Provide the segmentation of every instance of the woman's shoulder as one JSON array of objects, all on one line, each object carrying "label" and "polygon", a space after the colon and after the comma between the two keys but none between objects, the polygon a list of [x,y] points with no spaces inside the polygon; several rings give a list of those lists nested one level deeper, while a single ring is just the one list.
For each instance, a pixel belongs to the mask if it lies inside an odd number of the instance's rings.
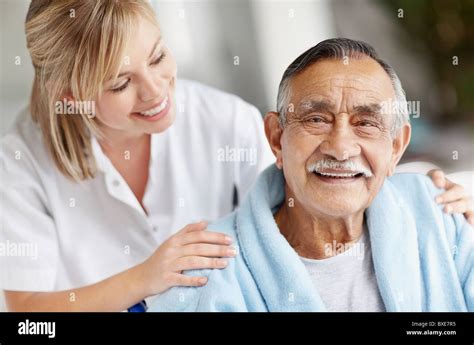
[{"label": "woman's shoulder", "polygon": [[256,107],[242,99],[238,96],[198,82],[184,79],[177,80],[176,91],[177,111],[197,115],[202,115],[210,119],[228,119],[239,115],[239,117],[247,115],[250,116],[257,116],[261,117],[260,113]]},{"label": "woman's shoulder", "polygon": [[50,158],[48,154],[47,148],[43,140],[39,126],[33,120],[28,109],[24,109],[19,112],[11,126],[1,138],[0,153],[0,159],[4,173],[18,173],[20,168],[25,173],[33,169],[37,171],[40,166],[53,166]]},{"label": "woman's shoulder", "polygon": [[234,94],[221,90],[209,85],[207,85],[197,81],[186,79],[178,79],[176,85],[176,91],[178,100],[185,98],[193,101],[202,102],[212,101],[223,102],[223,101],[228,102],[240,102],[247,103],[238,96]]},{"label": "woman's shoulder", "polygon": [[27,107],[21,110],[20,110],[13,121],[11,125],[2,136],[2,149],[5,144],[14,143],[18,144],[22,143],[28,146],[31,146],[31,144],[38,144],[38,139],[41,139],[40,134],[40,129],[37,123],[34,122]]},{"label": "woman's shoulder", "polygon": [[[252,138],[244,141],[251,141],[263,135],[263,131],[261,127],[263,126],[262,116],[260,112],[256,107],[237,96],[200,83],[195,81],[185,80],[180,79],[177,83],[176,90],[176,120],[171,131],[181,135],[190,131],[202,133],[206,133],[207,140],[216,140],[220,147],[225,147],[227,144],[232,146],[246,138]],[[188,135],[188,138],[199,138],[199,136],[193,135]]]}]

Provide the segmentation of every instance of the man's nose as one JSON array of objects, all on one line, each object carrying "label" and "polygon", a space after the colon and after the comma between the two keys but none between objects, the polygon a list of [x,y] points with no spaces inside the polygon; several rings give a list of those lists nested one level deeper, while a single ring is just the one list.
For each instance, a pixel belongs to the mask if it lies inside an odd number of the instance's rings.
[{"label": "man's nose", "polygon": [[359,146],[354,139],[350,130],[347,126],[340,126],[333,128],[324,141],[320,145],[320,152],[337,160],[344,160],[360,155],[361,151]]}]

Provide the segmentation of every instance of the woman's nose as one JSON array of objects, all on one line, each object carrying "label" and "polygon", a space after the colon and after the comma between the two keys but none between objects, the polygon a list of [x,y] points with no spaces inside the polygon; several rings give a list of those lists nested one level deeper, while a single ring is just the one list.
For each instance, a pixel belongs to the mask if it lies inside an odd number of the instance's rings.
[{"label": "woman's nose", "polygon": [[139,97],[142,102],[148,102],[159,98],[164,92],[164,88],[166,84],[163,80],[158,77],[155,78],[150,75],[146,75],[142,80],[139,91]]}]

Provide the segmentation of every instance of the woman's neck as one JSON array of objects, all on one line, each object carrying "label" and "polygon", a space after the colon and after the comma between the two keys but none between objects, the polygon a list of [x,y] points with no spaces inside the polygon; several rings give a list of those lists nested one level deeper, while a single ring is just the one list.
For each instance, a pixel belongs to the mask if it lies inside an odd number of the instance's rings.
[{"label": "woman's neck", "polygon": [[114,156],[120,155],[128,151],[137,151],[143,149],[147,145],[149,145],[150,139],[150,135],[143,133],[138,134],[118,133],[117,131],[109,130],[102,130],[103,134],[104,134],[103,139],[99,140],[99,143],[104,153],[110,158]]},{"label": "woman's neck", "polygon": [[108,157],[112,164],[126,182],[134,194],[137,200],[142,207],[145,213],[148,213],[143,203],[143,199],[148,181],[149,166],[151,149],[151,135],[143,133],[141,137],[129,137],[115,138],[99,142],[105,155]]}]

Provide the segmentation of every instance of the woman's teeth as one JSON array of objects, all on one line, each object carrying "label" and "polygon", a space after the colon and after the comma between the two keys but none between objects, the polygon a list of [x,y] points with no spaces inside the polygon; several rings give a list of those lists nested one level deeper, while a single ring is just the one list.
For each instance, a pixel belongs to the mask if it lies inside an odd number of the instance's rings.
[{"label": "woman's teeth", "polygon": [[156,107],[143,112],[141,112],[138,114],[145,116],[153,116],[159,113],[166,108],[168,100],[168,95],[163,101],[161,104]]}]

